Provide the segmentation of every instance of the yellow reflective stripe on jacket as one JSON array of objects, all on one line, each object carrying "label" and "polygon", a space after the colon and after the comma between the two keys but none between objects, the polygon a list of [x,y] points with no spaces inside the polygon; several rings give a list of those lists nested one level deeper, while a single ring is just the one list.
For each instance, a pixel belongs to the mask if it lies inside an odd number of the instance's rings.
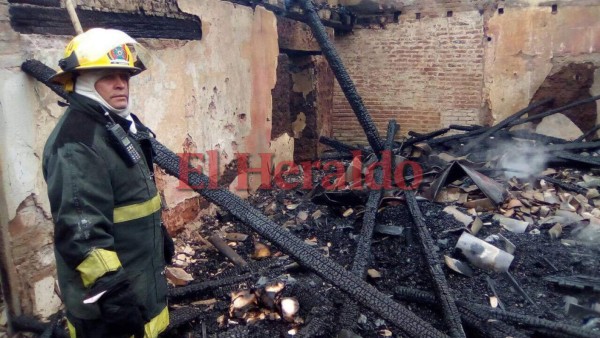
[{"label": "yellow reflective stripe on jacket", "polygon": [[144,331],[145,331],[144,338],[156,338],[162,332],[166,329],[169,324],[169,314],[168,309],[166,306],[158,315],[153,318],[147,323],[145,324]]},{"label": "yellow reflective stripe on jacket", "polygon": [[67,326],[69,333],[69,337],[72,338],[77,338],[76,331],[74,327],[68,319],[67,320]]},{"label": "yellow reflective stripe on jacket", "polygon": [[[144,338],[155,338],[168,327],[169,323],[169,314],[168,309],[166,306],[161,312],[147,323],[145,324],[144,329]],[[70,338],[77,338],[76,330],[69,320],[67,320],[67,325],[69,333]]]},{"label": "yellow reflective stripe on jacket", "polygon": [[93,249],[83,261],[77,266],[76,270],[80,272],[84,287],[92,285],[95,281],[106,273],[111,271],[115,271],[121,267],[121,263],[116,252],[103,249]]},{"label": "yellow reflective stripe on jacket", "polygon": [[159,210],[161,206],[161,200],[158,194],[151,199],[144,202],[120,207],[115,208],[113,214],[113,223],[119,223],[124,222],[148,216]]}]

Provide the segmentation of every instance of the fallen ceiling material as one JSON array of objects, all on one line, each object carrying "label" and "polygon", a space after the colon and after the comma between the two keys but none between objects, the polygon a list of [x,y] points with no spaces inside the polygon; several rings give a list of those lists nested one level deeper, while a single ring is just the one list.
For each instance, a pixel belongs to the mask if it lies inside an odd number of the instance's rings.
[{"label": "fallen ceiling material", "polygon": [[[500,337],[511,336],[517,337],[528,336],[532,331],[549,336],[595,337],[599,335],[590,329],[531,317],[456,299],[458,290],[452,291],[440,264],[439,247],[440,238],[434,243],[428,222],[433,206],[422,212],[415,191],[386,190],[376,189],[368,193],[366,209],[362,215],[363,227],[359,235],[351,271],[347,270],[317,246],[318,239],[304,241],[248,203],[224,189],[194,189],[201,195],[229,213],[313,274],[293,283],[289,269],[294,269],[287,257],[267,259],[257,264],[243,259],[223,246],[220,237],[212,238],[222,252],[236,261],[238,265],[228,273],[223,272],[214,280],[195,282],[171,290],[169,296],[172,302],[183,301],[210,293],[234,295],[232,304],[242,302],[241,308],[258,305],[257,294],[249,289],[240,294],[239,285],[259,279],[254,288],[266,276],[290,276],[287,283],[294,286],[282,290],[296,297],[304,326],[290,328],[287,335],[314,336],[331,329],[328,324],[335,318],[339,305],[347,321],[338,333],[351,335],[357,314],[355,302],[391,324],[392,328],[409,337],[447,337],[444,330],[454,337],[464,337],[467,328],[484,336]],[[305,0],[301,4],[315,36],[367,136],[370,148],[347,146],[336,141],[328,142],[342,154],[362,149],[364,155],[370,153],[377,154],[387,146],[400,162],[407,158],[418,162],[423,171],[408,173],[409,181],[419,180],[433,188],[427,192],[431,199],[459,203],[467,209],[467,214],[455,208],[453,215],[464,220],[461,227],[442,231],[476,234],[481,228],[490,226],[479,218],[483,211],[499,210],[503,213],[491,221],[504,227],[508,237],[528,229],[536,217],[559,217],[543,220],[560,226],[552,226],[553,236],[559,237],[563,226],[571,226],[580,232],[580,238],[595,236],[593,225],[597,217],[598,192],[593,192],[599,181],[595,176],[583,176],[587,196],[559,192],[521,167],[509,166],[515,159],[513,146],[523,143],[507,129],[531,118],[520,119],[520,114],[500,123],[501,127],[483,127],[459,126],[453,129],[467,130],[464,134],[440,137],[451,128],[425,135],[418,135],[402,144],[391,144],[397,129],[395,123],[390,123],[387,142],[381,139],[375,126],[326,34],[312,4]],[[400,235],[404,233],[397,223],[383,228],[375,226],[378,208],[384,202],[389,205],[407,205],[421,244],[420,249],[435,295],[398,288],[394,292],[401,300],[440,304],[443,325],[433,319],[425,320],[383,292],[363,279],[368,276],[371,280],[381,278],[381,273],[373,269],[367,269],[374,244],[371,236],[379,229]],[[598,142],[556,142],[529,132],[524,138],[529,146],[522,151],[526,159],[542,153],[546,156],[539,169],[551,162],[572,167],[596,163],[598,158],[582,151],[593,151],[599,147]],[[208,186],[209,178],[197,172],[190,173],[189,177],[179,177],[181,160],[174,153],[155,140],[150,139],[156,154],[155,161],[162,169],[193,187]],[[45,83],[53,71],[37,61],[31,60],[21,65],[24,71]],[[224,316],[220,323],[223,336],[249,336],[253,326],[229,324]],[[537,306],[513,275],[508,272],[510,261],[500,270],[522,297]],[[485,240],[514,252],[516,246],[504,236],[496,233]],[[185,313],[185,320],[203,316],[185,306],[173,311],[172,329],[183,321],[175,319],[178,313]],[[534,190],[532,183],[519,181],[510,175],[501,183],[499,173],[522,174],[542,186]],[[552,179],[581,177],[557,170],[543,173]],[[238,314],[238,306],[227,304],[230,318],[244,319],[245,313]],[[352,209],[343,205],[345,218],[360,217]],[[379,322],[379,335],[389,336],[393,333]],[[296,220],[308,219],[307,211],[298,211]],[[375,180],[381,183],[385,176],[375,170]],[[509,198],[507,186],[520,198]],[[61,96],[66,97],[59,87],[50,85]],[[508,147],[498,148],[498,140],[508,143]],[[277,332],[260,332],[263,336],[281,334]],[[206,300],[204,304],[223,304],[218,301]],[[489,301],[496,305],[500,302],[496,296]],[[202,322],[202,336],[206,335],[206,326]],[[458,264],[454,264],[457,271],[466,271]],[[330,192],[320,192],[328,201]],[[457,263],[459,256],[445,261]],[[361,313],[356,322],[365,323]],[[544,101],[536,104],[531,109],[543,106]],[[412,237],[408,226],[407,243]],[[262,258],[272,255],[269,249]],[[530,160],[525,160],[526,167],[531,165]],[[334,286],[323,289],[323,285]]]}]

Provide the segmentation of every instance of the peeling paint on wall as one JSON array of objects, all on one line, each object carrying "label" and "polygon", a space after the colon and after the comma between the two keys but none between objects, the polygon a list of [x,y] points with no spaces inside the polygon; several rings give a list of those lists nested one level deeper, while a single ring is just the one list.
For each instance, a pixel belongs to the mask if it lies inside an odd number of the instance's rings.
[{"label": "peeling paint on wall", "polygon": [[301,138],[302,136],[302,132],[306,126],[306,115],[302,112],[301,112],[297,115],[296,119],[292,124],[292,129],[294,134],[294,138]]},{"label": "peeling paint on wall", "polygon": [[293,87],[294,92],[302,93],[305,99],[309,93],[314,90],[314,68],[308,68],[310,69],[305,69],[301,71],[292,73]]},{"label": "peeling paint on wall", "polygon": [[36,196],[32,194],[23,201],[16,210],[16,216],[8,224],[8,233],[10,237],[10,255],[15,272],[14,279],[10,281],[13,290],[18,292],[22,310],[26,313],[36,313],[43,317],[48,317],[59,309],[61,302],[58,296],[54,291],[55,277],[55,264],[53,246],[53,224],[51,216],[43,210],[38,201]]},{"label": "peeling paint on wall", "polygon": [[527,7],[511,7],[506,9],[502,15],[494,14],[487,23],[487,34],[489,38],[486,44],[485,79],[489,94],[488,101],[496,122],[528,105],[534,94],[554,68],[557,72],[561,67],[555,67],[563,62],[588,61],[600,65],[600,40],[594,37],[600,36],[600,6],[584,6],[562,7],[553,15],[549,6],[533,6]]}]

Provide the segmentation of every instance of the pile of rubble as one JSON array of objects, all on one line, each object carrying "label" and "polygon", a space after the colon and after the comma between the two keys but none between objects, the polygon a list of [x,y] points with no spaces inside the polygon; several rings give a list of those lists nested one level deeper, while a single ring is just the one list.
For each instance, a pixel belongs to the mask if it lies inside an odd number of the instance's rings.
[{"label": "pile of rubble", "polygon": [[[468,155],[461,158],[454,153],[464,148],[464,142],[450,149],[447,142],[435,147],[421,142],[406,147],[410,139],[396,145],[394,164],[409,160],[418,162],[423,171],[416,201],[423,213],[418,217],[429,231],[430,240],[419,248],[418,224],[409,205],[411,191],[388,189],[383,191],[373,210],[369,210],[370,190],[352,189],[346,178],[354,174],[344,172],[345,185],[325,183],[324,178],[343,179],[334,172],[314,171],[311,176],[317,185],[314,190],[261,191],[249,200],[271,219],[311,246],[348,269],[354,269],[364,232],[360,227],[371,213],[375,216],[368,254],[364,264],[364,277],[383,291],[388,290],[401,301],[418,303],[414,309],[440,330],[444,330],[444,318],[432,313],[435,296],[419,291],[432,289],[432,281],[427,271],[432,265],[422,251],[430,252],[436,264],[443,262],[447,268],[440,271],[468,336],[557,336],[590,337],[600,335],[600,306],[598,268],[600,233],[600,170],[581,161],[562,163],[551,168],[548,160],[531,167],[505,160],[507,153],[489,152],[482,162],[471,161]],[[216,219],[205,218],[201,230],[186,231],[180,239],[182,255],[191,242],[197,242],[199,264],[178,264],[188,269],[199,281],[191,285],[211,285],[195,295],[212,299],[189,303],[181,297],[182,303],[203,308],[200,327],[220,335],[262,336],[266,334],[312,336],[385,336],[403,333],[400,329],[369,310],[354,304],[355,311],[348,310],[353,302],[326,281],[292,263],[287,255],[249,233],[224,210]],[[256,310],[258,291],[267,282],[287,286],[288,293],[298,298],[301,319],[292,326],[274,323],[282,316],[262,315],[271,321],[257,323],[256,311],[249,320],[236,314],[236,301],[248,300]],[[336,144],[336,157],[344,160],[346,171],[352,168],[352,158],[346,155],[359,150],[364,163],[368,163],[370,149],[344,145],[334,140],[324,139],[326,144]],[[503,137],[502,142],[514,142],[518,148],[523,139]],[[599,155],[588,148],[589,153],[575,155],[595,159]],[[360,177],[363,183],[369,174],[363,170]],[[224,242],[225,247],[213,238],[215,233]],[[201,333],[197,326],[185,332]],[[542,138],[540,134],[530,133],[529,137]],[[339,323],[335,328],[326,326],[332,322]],[[303,179],[291,176],[290,181]],[[324,185],[337,189],[323,189]]]}]

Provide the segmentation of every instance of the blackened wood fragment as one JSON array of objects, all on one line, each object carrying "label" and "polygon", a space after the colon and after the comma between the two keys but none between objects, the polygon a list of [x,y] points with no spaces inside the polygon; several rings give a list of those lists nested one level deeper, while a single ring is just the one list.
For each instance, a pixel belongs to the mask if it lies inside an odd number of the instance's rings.
[{"label": "blackened wood fragment", "polygon": [[368,141],[374,152],[378,152],[384,149],[383,143],[379,136],[379,133],[358,92],[329,37],[311,1],[309,0],[301,0],[300,5],[304,11],[304,15],[311,30],[330,66],[338,82],[366,135]]},{"label": "blackened wood fragment", "polygon": [[402,148],[412,145],[416,143],[422,142],[447,133],[450,129],[451,128],[445,128],[429,133],[414,137],[410,139],[403,143]]},{"label": "blackened wood fragment", "polygon": [[[355,275],[364,280],[366,278],[367,268],[371,254],[371,246],[377,211],[384,191],[381,189],[370,190],[363,219],[363,224],[357,245],[351,271]],[[348,300],[343,308],[339,318],[339,322],[342,329],[347,329],[352,330],[356,323],[359,315],[358,305],[354,301]],[[395,120],[390,120],[388,126],[385,146],[387,151],[391,150],[394,138],[398,128]],[[374,175],[375,183],[383,185],[383,175],[381,166],[376,166]]]},{"label": "blackened wood fragment", "polygon": [[235,264],[242,267],[249,265],[244,259],[223,240],[220,236],[215,234],[209,237],[208,240],[216,249],[228,258]]},{"label": "blackened wood fragment", "polygon": [[462,149],[462,153],[465,154],[475,147],[477,147],[483,140],[488,138],[494,134],[495,132],[508,126],[514,121],[518,120],[521,116],[553,101],[552,97],[547,99],[531,104],[525,108],[519,111],[497,124],[492,127],[488,128],[485,132],[481,134]]},{"label": "blackened wood fragment", "polygon": [[[460,309],[465,308],[485,316],[491,319],[499,320],[516,325],[522,325],[526,327],[545,329],[549,332],[554,332],[558,335],[550,335],[550,337],[562,337],[566,335],[573,337],[584,338],[597,338],[598,336],[596,332],[571,325],[556,322],[540,318],[502,310],[497,308],[492,308],[487,305],[483,305],[459,300],[456,302]],[[398,287],[394,289],[395,296],[400,299],[408,301],[430,304],[436,304],[436,299],[434,295],[428,292],[404,287]]]},{"label": "blackened wood fragment", "polygon": [[414,191],[410,190],[405,191],[406,202],[412,215],[413,222],[419,236],[422,253],[426,259],[436,296],[436,300],[441,304],[442,311],[445,323],[452,337],[467,337],[462,327],[459,312],[452,295],[440,263],[437,252],[430,233],[425,223],[425,219],[418,205]]},{"label": "blackened wood fragment", "polygon": [[600,148],[600,141],[595,141],[593,142],[570,142],[570,143],[550,145],[546,147],[546,150],[550,151],[561,150],[592,150]]},{"label": "blackened wood fragment", "polygon": [[539,178],[544,180],[550,183],[558,186],[566,190],[572,191],[577,193],[578,194],[586,195],[588,190],[586,189],[573,184],[568,183],[558,179],[547,176],[543,176]]},{"label": "blackened wood fragment", "polygon": [[467,131],[471,131],[479,129],[484,128],[484,127],[476,125],[471,125],[467,126],[461,125],[450,125],[449,128],[455,130]]},{"label": "blackened wood fragment", "polygon": [[8,0],[9,5],[10,4],[24,4],[41,6],[50,7],[60,7],[62,1],[58,0]]},{"label": "blackened wood fragment", "polygon": [[[76,9],[79,19],[84,30],[95,27],[108,27],[121,30],[135,38],[157,38],[187,40],[200,40],[202,36],[200,19],[196,16],[181,13],[174,17],[161,16],[142,13],[127,13],[105,12],[83,9]],[[49,7],[12,4],[9,7],[10,24],[15,31],[23,34],[72,35],[76,34],[66,9],[58,7]]]},{"label": "blackened wood fragment", "polygon": [[359,151],[361,150],[357,147],[345,144],[335,139],[324,136],[319,137],[319,142],[332,148],[338,151],[343,152],[350,153],[354,151]]},{"label": "blackened wood fragment", "polygon": [[583,104],[593,102],[600,99],[600,95],[595,96],[591,97],[585,99],[573,102],[567,105],[550,110],[543,113],[532,116],[522,119],[517,120],[510,123],[509,126],[510,127],[528,122],[539,120],[545,117],[567,110]]},{"label": "blackened wood fragment", "polygon": [[597,125],[586,132],[578,138],[573,141],[576,142],[580,142],[587,138],[589,136],[595,133],[599,130],[600,130],[600,124],[598,125]]},{"label": "blackened wood fragment", "polygon": [[596,166],[600,166],[600,157],[586,156],[569,152],[563,151],[560,152],[554,152],[551,154],[555,157],[550,159],[552,161],[558,159],[562,161],[567,161],[566,166],[574,163],[582,164],[586,164]]}]

